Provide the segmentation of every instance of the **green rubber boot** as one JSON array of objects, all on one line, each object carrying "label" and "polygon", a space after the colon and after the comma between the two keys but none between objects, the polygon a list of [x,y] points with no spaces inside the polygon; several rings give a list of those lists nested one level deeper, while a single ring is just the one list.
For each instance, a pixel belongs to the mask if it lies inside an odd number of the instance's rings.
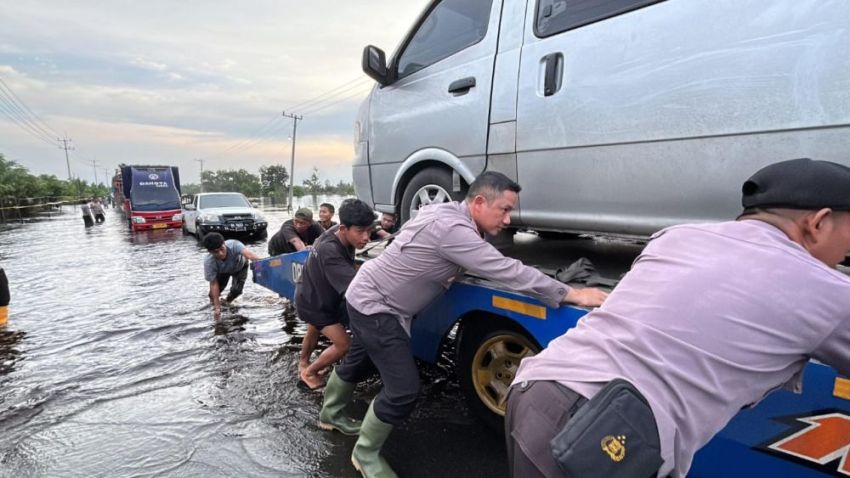
[{"label": "green rubber boot", "polygon": [[393,429],[392,425],[383,422],[375,416],[373,409],[374,400],[370,405],[362,423],[359,437],[355,445],[351,458],[353,466],[366,478],[397,478],[396,474],[385,459],[379,454],[384,443]]},{"label": "green rubber boot", "polygon": [[326,430],[336,430],[345,435],[357,435],[360,431],[361,425],[361,421],[350,418],[343,411],[345,407],[352,398],[356,384],[344,381],[333,370],[330,375],[324,390],[324,396],[323,405],[319,415],[319,428]]}]

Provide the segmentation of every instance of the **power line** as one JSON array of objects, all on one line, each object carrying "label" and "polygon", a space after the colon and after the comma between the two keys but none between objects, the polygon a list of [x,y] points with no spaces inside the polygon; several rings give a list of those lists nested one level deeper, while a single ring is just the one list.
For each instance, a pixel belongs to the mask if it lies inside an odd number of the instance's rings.
[{"label": "power line", "polygon": [[39,126],[39,129],[46,133],[49,136],[60,136],[48,123],[46,123],[43,119],[30,109],[1,77],[0,78],[0,90],[5,89],[20,106],[35,120],[34,123]]},{"label": "power line", "polygon": [[57,136],[46,123],[31,110],[15,93],[1,77],[0,79],[0,107],[3,113],[18,126],[40,140],[55,145],[52,137]]},{"label": "power line", "polygon": [[[363,87],[370,84],[370,80],[363,76],[346,82],[287,109],[285,111],[291,111],[304,107],[312,112],[320,111],[347,100],[354,96],[365,94]],[[207,160],[215,159],[225,155],[246,150],[252,148],[263,141],[273,138],[276,133],[275,127],[283,118],[277,115],[256,131],[250,138],[244,139],[232,144],[221,151],[205,158]],[[356,89],[355,94],[350,94],[338,99],[336,98]]]},{"label": "power line", "polygon": [[250,138],[241,140],[235,143],[221,151],[204,159],[209,160],[220,157],[235,151],[244,149],[252,146],[266,137],[274,131],[268,129],[276,122],[282,121],[280,117],[277,115],[273,118],[262,127]]},{"label": "power line", "polygon": [[28,122],[17,113],[15,109],[9,104],[7,100],[0,96],[0,111],[17,126],[35,138],[52,146],[55,146],[56,144],[51,137],[46,135]]},{"label": "power line", "polygon": [[309,108],[303,112],[306,114],[314,114],[318,112],[326,109],[332,106],[342,103],[351,99],[355,97],[363,95],[367,93],[371,87],[369,89],[356,91],[348,95],[330,103],[319,106],[313,108]]},{"label": "power line", "polygon": [[315,97],[292,106],[286,109],[291,111],[299,109],[304,109],[315,104],[324,101],[324,97],[332,93],[335,94],[339,90],[356,83],[361,83],[357,86],[365,85],[364,80],[368,83],[369,79],[361,75],[354,79],[320,94]]}]

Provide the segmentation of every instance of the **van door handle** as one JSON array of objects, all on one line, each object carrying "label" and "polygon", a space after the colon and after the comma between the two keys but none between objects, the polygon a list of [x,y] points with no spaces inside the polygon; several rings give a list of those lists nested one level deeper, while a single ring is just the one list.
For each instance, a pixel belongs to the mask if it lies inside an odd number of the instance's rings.
[{"label": "van door handle", "polygon": [[448,92],[456,95],[465,94],[470,89],[476,86],[476,81],[475,77],[468,77],[453,81],[448,88]]},{"label": "van door handle", "polygon": [[542,60],[545,64],[544,77],[544,86],[543,90],[544,96],[550,96],[555,94],[560,89],[561,83],[561,78],[563,70],[563,55],[560,53],[551,53],[551,54],[544,56]]}]

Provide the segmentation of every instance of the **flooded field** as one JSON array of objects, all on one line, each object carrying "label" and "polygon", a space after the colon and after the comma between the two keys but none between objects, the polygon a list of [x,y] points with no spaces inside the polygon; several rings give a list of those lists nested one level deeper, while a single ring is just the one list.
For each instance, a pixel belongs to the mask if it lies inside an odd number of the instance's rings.
[{"label": "flooded field", "polygon": [[[0,477],[54,476],[296,476],[357,477],[348,459],[355,439],[319,430],[316,423],[322,395],[299,386],[296,371],[297,353],[304,327],[281,298],[249,281],[241,298],[216,323],[209,308],[202,264],[205,253],[194,238],[177,230],[131,233],[119,213],[109,209],[106,224],[85,229],[76,211],[67,209],[63,215],[34,219],[24,224],[0,225],[0,265],[6,270],[12,289],[9,324],[0,330]],[[414,415],[390,437],[385,452],[400,476],[506,476],[504,443],[466,411],[448,353],[439,366],[421,366],[423,393]],[[376,381],[360,386],[354,412],[363,412],[380,383]],[[284,212],[266,210],[272,233],[286,217]],[[247,243],[258,255],[267,256],[265,241]]]}]

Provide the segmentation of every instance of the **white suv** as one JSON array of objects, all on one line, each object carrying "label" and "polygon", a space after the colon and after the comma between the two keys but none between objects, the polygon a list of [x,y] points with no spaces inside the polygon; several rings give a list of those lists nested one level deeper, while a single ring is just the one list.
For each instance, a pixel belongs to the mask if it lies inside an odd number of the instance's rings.
[{"label": "white suv", "polygon": [[183,230],[188,233],[194,234],[200,239],[209,232],[218,232],[224,235],[246,235],[250,237],[265,237],[268,223],[261,213],[255,209],[247,198],[242,193],[228,192],[217,192],[215,193],[203,193],[195,195],[191,203],[184,206],[183,217],[184,217]]}]

